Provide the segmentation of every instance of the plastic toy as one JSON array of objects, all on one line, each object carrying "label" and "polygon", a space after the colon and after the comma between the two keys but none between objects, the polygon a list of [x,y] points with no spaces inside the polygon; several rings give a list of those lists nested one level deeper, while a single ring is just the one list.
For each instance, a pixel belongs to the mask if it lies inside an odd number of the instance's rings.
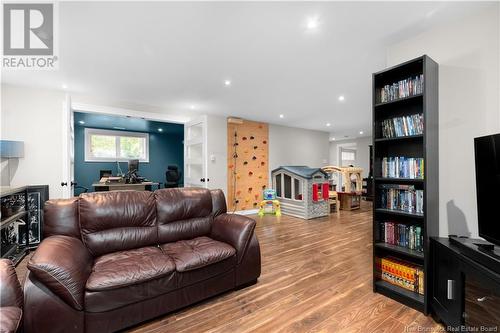
[{"label": "plastic toy", "polygon": [[272,214],[278,217],[281,216],[281,206],[279,200],[276,200],[276,191],[273,189],[265,189],[263,192],[263,196],[264,200],[262,200],[259,204],[259,209],[258,216],[262,217],[266,214]]}]

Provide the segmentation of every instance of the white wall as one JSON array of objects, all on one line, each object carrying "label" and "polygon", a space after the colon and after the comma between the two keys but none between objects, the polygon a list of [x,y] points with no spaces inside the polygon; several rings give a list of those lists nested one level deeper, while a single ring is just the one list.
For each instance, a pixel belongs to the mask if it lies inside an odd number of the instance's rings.
[{"label": "white wall", "polygon": [[62,157],[63,152],[62,141],[62,115],[65,96],[63,92],[14,86],[2,84],[1,89],[2,93],[1,114],[1,129],[0,138],[6,140],[16,140],[24,142],[24,158],[20,159],[17,167],[11,168],[12,186],[48,184],[50,197],[57,198],[62,196],[62,189],[60,185],[63,170]]},{"label": "white wall", "polygon": [[304,165],[312,167],[321,167],[327,165],[329,160],[329,135],[327,132],[294,128],[270,124],[269,127],[269,171],[284,165]]},{"label": "white wall", "polygon": [[351,148],[356,148],[356,166],[363,168],[363,172],[362,177],[364,178],[368,176],[369,172],[369,147],[372,143],[372,137],[362,137],[358,138],[355,138],[351,140],[331,141],[329,148],[329,165],[340,166],[339,157],[340,147]]},{"label": "white wall", "polygon": [[428,55],[439,63],[439,154],[440,235],[445,236],[449,234],[470,234],[473,238],[478,236],[477,220],[473,142],[474,137],[500,132],[499,39],[499,3],[494,3],[490,10],[484,11],[466,19],[431,30],[389,48],[387,54],[387,66],[391,66],[424,54]]}]

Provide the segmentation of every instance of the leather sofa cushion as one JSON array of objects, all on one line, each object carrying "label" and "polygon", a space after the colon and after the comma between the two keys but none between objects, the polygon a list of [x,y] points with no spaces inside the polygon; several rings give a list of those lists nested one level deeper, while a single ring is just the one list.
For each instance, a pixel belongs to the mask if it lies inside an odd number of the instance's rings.
[{"label": "leather sofa cushion", "polygon": [[177,289],[178,287],[177,276],[177,272],[171,272],[158,278],[137,284],[130,285],[118,288],[99,291],[86,291],[85,296],[85,312],[103,312],[119,308],[124,306],[154,298]]},{"label": "leather sofa cushion", "polygon": [[22,317],[22,312],[21,308],[17,307],[0,307],[0,333],[16,333],[20,324]]},{"label": "leather sofa cushion", "polygon": [[149,281],[165,276],[170,275],[175,272],[175,265],[173,260],[164,254],[160,248],[156,247],[146,247],[142,248],[117,252],[104,255],[96,258],[92,271],[87,281],[86,287],[86,291],[102,291],[115,289],[143,283]]},{"label": "leather sofa cushion", "polygon": [[146,191],[116,191],[103,193],[104,192],[81,194],[79,202],[79,213],[82,238],[89,250],[94,256],[158,244],[156,218],[155,197],[153,193]]},{"label": "leather sofa cushion", "polygon": [[179,272],[185,272],[201,268],[222,261],[235,255],[237,250],[225,243],[217,241],[205,236],[201,236],[190,240],[185,240],[161,245],[162,250],[170,257],[172,258],[175,263],[176,270]]},{"label": "leather sofa cushion", "polygon": [[232,270],[234,275],[234,269],[236,268],[236,264],[237,260],[235,255],[223,260],[197,269],[181,272],[177,272],[176,275],[178,287],[181,288],[189,286],[206,280],[212,278],[219,276]]},{"label": "leather sofa cushion", "polygon": [[155,191],[157,206],[158,230],[159,244],[174,242],[185,239],[190,239],[208,234],[210,232],[212,220],[212,197],[209,189],[195,188],[175,188],[171,189],[163,189]]}]

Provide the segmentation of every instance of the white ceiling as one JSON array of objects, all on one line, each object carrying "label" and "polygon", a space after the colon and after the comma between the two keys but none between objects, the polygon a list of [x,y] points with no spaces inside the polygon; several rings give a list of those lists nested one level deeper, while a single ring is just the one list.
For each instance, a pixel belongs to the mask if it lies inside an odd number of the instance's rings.
[{"label": "white ceiling", "polygon": [[[240,117],[290,126],[328,131],[338,138],[360,136],[358,131],[371,134],[371,73],[385,67],[385,51],[387,46],[450,20],[455,20],[492,4],[473,2],[249,2],[196,2],[190,3],[168,2],[61,2],[59,6],[60,28],[60,62],[58,71],[3,71],[3,82],[60,89],[64,83],[71,93],[103,98],[138,105],[148,105],[169,113],[188,115],[207,113]],[[306,31],[308,17],[317,17],[320,25],[316,31]],[[230,88],[224,85],[225,78],[232,81]],[[345,102],[338,102],[339,95],[345,95]]]}]

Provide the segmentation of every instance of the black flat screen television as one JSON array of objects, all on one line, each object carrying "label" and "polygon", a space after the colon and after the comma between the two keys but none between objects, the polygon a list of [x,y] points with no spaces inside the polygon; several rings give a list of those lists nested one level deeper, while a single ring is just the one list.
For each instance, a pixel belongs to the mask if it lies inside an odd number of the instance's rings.
[{"label": "black flat screen television", "polygon": [[495,244],[500,245],[500,133],[498,134],[475,138],[475,159],[477,202],[479,235],[488,241]]}]

